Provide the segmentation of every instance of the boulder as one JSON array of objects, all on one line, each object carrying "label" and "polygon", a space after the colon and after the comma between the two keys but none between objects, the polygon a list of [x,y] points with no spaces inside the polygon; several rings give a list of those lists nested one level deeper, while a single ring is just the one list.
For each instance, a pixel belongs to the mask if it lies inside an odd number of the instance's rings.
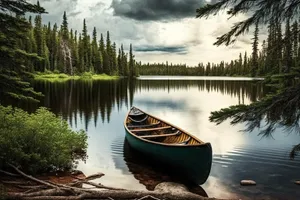
[{"label": "boulder", "polygon": [[256,182],[252,180],[243,180],[239,183],[243,186],[252,186],[256,185]]}]

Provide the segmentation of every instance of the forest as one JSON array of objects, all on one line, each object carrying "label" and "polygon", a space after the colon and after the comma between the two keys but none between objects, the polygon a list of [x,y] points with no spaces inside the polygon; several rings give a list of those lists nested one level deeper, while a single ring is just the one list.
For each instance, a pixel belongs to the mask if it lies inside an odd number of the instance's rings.
[{"label": "forest", "polygon": [[256,24],[252,40],[252,50],[251,54],[246,52],[240,53],[238,58],[227,62],[223,61],[219,63],[208,62],[207,64],[199,63],[198,66],[187,66],[186,64],[158,63],[144,64],[140,66],[139,71],[140,75],[182,75],[193,76],[191,75],[200,76],[250,76],[254,77],[257,76],[261,77],[271,75],[283,73],[290,73],[292,68],[299,67],[300,59],[300,48],[299,44],[300,40],[300,27],[298,22],[296,19],[291,25],[291,21],[289,18],[284,24],[274,19],[269,21],[267,39],[262,41],[259,46],[259,25]]},{"label": "forest", "polygon": [[79,75],[85,72],[91,72],[96,74],[100,74],[104,73],[108,75],[127,76],[133,77],[136,76],[135,63],[134,56],[132,52],[132,46],[130,43],[130,50],[129,54],[124,52],[123,43],[117,51],[116,43],[111,41],[109,31],[106,32],[106,40],[101,32],[100,40],[98,42],[96,26],[93,30],[92,37],[88,34],[87,22],[83,19],[83,28],[81,34],[76,30],[70,29],[69,31],[66,11],[64,12],[61,26],[58,26],[56,23],[52,26],[50,22],[46,25],[42,25],[42,15],[35,15],[33,22],[31,15],[28,19],[30,26],[25,39],[18,41],[19,48],[24,50],[27,52],[36,54],[40,59],[30,59],[26,60],[29,72],[41,72],[50,71],[58,73],[64,73],[70,75]]}]

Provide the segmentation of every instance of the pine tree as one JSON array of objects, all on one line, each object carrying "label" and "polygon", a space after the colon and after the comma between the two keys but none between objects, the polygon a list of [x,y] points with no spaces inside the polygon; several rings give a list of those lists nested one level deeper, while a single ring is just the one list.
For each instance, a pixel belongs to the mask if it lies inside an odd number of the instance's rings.
[{"label": "pine tree", "polygon": [[92,49],[92,64],[96,73],[101,73],[101,59],[100,52],[98,48],[97,39],[97,33],[96,28],[95,26],[93,32]]},{"label": "pine tree", "polygon": [[298,39],[298,33],[299,35],[298,27],[298,23],[299,22],[295,21],[292,26],[292,33],[293,37],[292,35],[293,49],[293,65],[294,67],[298,67],[298,50],[299,46]]},{"label": "pine tree", "polygon": [[240,52],[239,56],[239,60],[238,65],[239,71],[238,75],[243,75],[244,70],[243,67],[243,62],[242,55]]},{"label": "pine tree", "polygon": [[[43,37],[42,22],[41,15],[36,15],[35,20],[34,32],[35,42],[37,47],[37,51],[36,52],[38,56],[43,57],[44,51]],[[44,71],[43,61],[37,61],[35,64],[36,68],[34,69],[37,71]]]},{"label": "pine tree", "polygon": [[82,41],[82,47],[83,55],[80,56],[83,56],[84,63],[83,67],[83,71],[91,71],[91,56],[90,45],[90,41],[87,30],[86,22],[85,18],[83,22]]},{"label": "pine tree", "polygon": [[61,28],[61,33],[62,37],[64,40],[68,40],[69,38],[69,34],[68,25],[66,13],[64,10],[63,19],[63,20]]},{"label": "pine tree", "polygon": [[118,75],[118,71],[117,60],[117,56],[116,43],[114,42],[112,46],[112,53],[111,57],[112,61],[111,64],[112,62],[112,73],[115,73],[113,74]]},{"label": "pine tree", "polygon": [[132,44],[130,44],[129,59],[129,64],[130,76],[131,78],[135,76],[134,70],[135,72],[134,65],[134,57],[132,51]]},{"label": "pine tree", "polygon": [[[45,12],[43,8],[38,5],[34,5],[29,3],[25,1],[5,1],[5,3],[0,3],[0,28],[0,53],[1,57],[0,66],[0,104],[1,102],[1,98],[5,96],[9,96],[17,99],[28,100],[35,100],[34,98],[38,93],[34,92],[33,88],[31,88],[29,83],[24,81],[25,75],[27,75],[22,72],[26,72],[30,69],[25,65],[27,60],[40,59],[36,54],[26,52],[24,49],[20,49],[17,45],[18,40],[25,40],[29,33],[31,25],[24,17],[15,17],[18,16],[25,16],[26,13],[30,12],[39,14]],[[33,41],[30,42],[33,44]]]},{"label": "pine tree", "polygon": [[125,75],[123,73],[122,60],[122,56],[121,49],[119,48],[117,60],[118,66],[118,71],[120,76],[121,76]]},{"label": "pine tree", "polygon": [[251,71],[251,75],[253,78],[256,74],[258,69],[258,36],[259,32],[258,23],[256,23],[254,34],[254,36],[252,46],[252,60],[251,64],[252,66]]},{"label": "pine tree", "polygon": [[112,51],[110,37],[109,31],[107,31],[106,44],[106,53],[107,57],[106,55],[107,62],[106,60],[107,66],[104,66],[104,73],[108,74],[109,76],[111,73],[112,66],[111,68],[112,60]]},{"label": "pine tree", "polygon": [[292,55],[292,37],[290,27],[290,19],[287,19],[286,23],[285,38],[284,37],[285,44],[284,57],[285,63],[285,67],[283,71],[285,73],[290,73],[291,68],[293,64]]},{"label": "pine tree", "polygon": [[248,68],[248,64],[247,60],[248,62],[247,52],[245,52],[244,56],[244,60],[243,67],[244,71],[243,74],[246,75],[249,73]]},{"label": "pine tree", "polygon": [[104,40],[102,32],[101,34],[99,44],[99,48],[101,59],[101,73],[104,73],[104,62],[107,62],[105,61],[104,60],[105,47]]}]

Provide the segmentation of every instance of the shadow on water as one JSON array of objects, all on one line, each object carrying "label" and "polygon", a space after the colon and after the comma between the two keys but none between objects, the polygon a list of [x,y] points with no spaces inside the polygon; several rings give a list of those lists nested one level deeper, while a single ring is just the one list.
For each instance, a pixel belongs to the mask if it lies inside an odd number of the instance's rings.
[{"label": "shadow on water", "polygon": [[164,182],[173,182],[183,184],[187,187],[189,191],[200,195],[205,197],[209,197],[208,196],[204,189],[200,186],[192,183],[190,183],[183,179],[175,175],[181,171],[175,171],[177,170],[170,167],[172,166],[167,166],[159,162],[154,159],[148,157],[145,160],[145,155],[131,148],[127,140],[125,138],[124,143],[123,151],[124,155],[124,160],[129,170],[138,181],[145,186],[147,190],[153,191],[158,184]]}]

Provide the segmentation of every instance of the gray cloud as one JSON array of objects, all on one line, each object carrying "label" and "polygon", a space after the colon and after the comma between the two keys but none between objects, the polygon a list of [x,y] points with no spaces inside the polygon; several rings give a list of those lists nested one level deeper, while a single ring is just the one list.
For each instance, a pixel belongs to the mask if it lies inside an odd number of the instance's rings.
[{"label": "gray cloud", "polygon": [[134,50],[137,52],[160,52],[171,53],[186,54],[187,52],[187,47],[183,46],[139,46],[134,48]]},{"label": "gray cloud", "polygon": [[113,0],[111,6],[114,11],[114,15],[118,16],[122,16],[133,19],[143,21],[149,21],[166,20],[182,18],[189,17],[195,17],[196,13],[196,9],[203,5],[205,2],[205,0],[120,0]]},{"label": "gray cloud", "polygon": [[75,17],[83,12],[78,11],[76,12],[72,12],[68,14],[68,17]]}]

